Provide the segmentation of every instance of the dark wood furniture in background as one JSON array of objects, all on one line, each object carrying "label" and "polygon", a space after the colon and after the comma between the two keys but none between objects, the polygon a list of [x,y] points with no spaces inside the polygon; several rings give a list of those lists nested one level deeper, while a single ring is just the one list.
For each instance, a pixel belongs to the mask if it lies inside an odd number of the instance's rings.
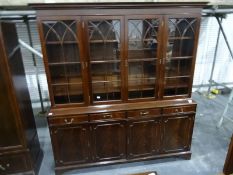
[{"label": "dark wood furniture in background", "polygon": [[51,109],[48,115],[48,120],[55,159],[56,172],[61,172],[68,169],[142,160],[175,156],[183,156],[190,159],[191,153],[190,149],[196,108],[196,104],[191,98],[191,93],[200,22],[201,10],[206,3],[112,3],[48,4],[31,4],[37,11],[37,19],[48,82],[51,102]]},{"label": "dark wood furniture in background", "polygon": [[231,140],[229,147],[227,155],[225,162],[223,171],[225,175],[228,175],[233,174],[233,134]]},{"label": "dark wood furniture in background", "polygon": [[20,173],[27,174],[37,174],[39,170],[43,155],[38,138],[36,127],[29,94],[22,59],[15,26],[13,23],[8,23],[2,22],[0,25],[0,175]]}]

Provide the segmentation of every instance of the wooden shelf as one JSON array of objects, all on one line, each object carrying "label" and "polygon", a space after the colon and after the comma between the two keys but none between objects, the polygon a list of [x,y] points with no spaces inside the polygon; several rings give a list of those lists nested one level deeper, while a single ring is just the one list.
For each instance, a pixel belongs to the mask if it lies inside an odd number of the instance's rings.
[{"label": "wooden shelf", "polygon": [[52,86],[56,86],[69,85],[75,85],[82,84],[82,79],[76,76],[69,76],[67,77],[68,78],[64,77],[53,79],[53,82],[57,82],[55,83],[51,83]]},{"label": "wooden shelf", "polygon": [[80,64],[80,62],[56,62],[52,63],[48,63],[49,66],[53,66],[62,65],[67,65]]},{"label": "wooden shelf", "polygon": [[192,59],[194,57],[192,56],[186,56],[178,57],[174,57],[170,56],[172,57],[167,57],[166,60],[175,60],[188,59]]},{"label": "wooden shelf", "polygon": [[95,60],[89,62],[92,64],[96,64],[109,63],[118,63],[122,60],[118,59],[120,60]]},{"label": "wooden shelf", "polygon": [[141,58],[137,59],[128,58],[128,62],[138,62],[145,61],[143,62],[150,61],[154,61],[158,59],[156,58],[143,58],[139,59]]},{"label": "wooden shelf", "polygon": [[167,39],[172,40],[186,40],[195,39],[192,37],[170,37]]},{"label": "wooden shelf", "polygon": [[[152,39],[129,39],[128,42],[136,42],[134,41],[138,42],[136,41],[143,41],[141,42],[148,41],[153,41],[153,43],[157,43],[157,40],[158,39],[154,38]],[[156,42],[154,42],[155,40]]]},{"label": "wooden shelf", "polygon": [[[165,79],[173,79],[186,78],[190,78],[192,76],[188,75],[185,75],[181,76],[172,76],[166,77],[165,75]],[[174,74],[173,73],[173,75],[174,75]]]},{"label": "wooden shelf", "polygon": [[65,41],[61,42],[57,41],[46,41],[45,43],[49,45],[51,44],[52,46],[53,44],[56,45],[61,44],[59,45],[66,44],[78,44],[78,42],[76,41]]},{"label": "wooden shelf", "polygon": [[120,43],[120,41],[116,40],[91,40],[88,42],[92,44],[93,43]]},{"label": "wooden shelf", "polygon": [[185,85],[185,83],[181,84],[182,83],[178,84],[170,85],[166,85],[165,84],[164,89],[171,89],[176,88],[174,89],[179,88],[188,88],[189,87],[187,82]]}]

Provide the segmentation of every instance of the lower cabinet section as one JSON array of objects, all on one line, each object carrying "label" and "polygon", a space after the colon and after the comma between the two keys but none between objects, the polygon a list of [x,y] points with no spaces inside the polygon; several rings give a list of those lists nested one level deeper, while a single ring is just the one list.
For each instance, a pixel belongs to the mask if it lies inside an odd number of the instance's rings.
[{"label": "lower cabinet section", "polygon": [[73,116],[53,117],[48,119],[50,130],[57,171],[63,171],[67,169],[78,167],[86,167],[96,165],[100,165],[121,162],[128,162],[132,161],[175,156],[183,156],[188,159],[191,154],[190,150],[195,113],[195,105],[188,107],[187,106],[163,110],[162,108],[108,113],[88,114]]}]

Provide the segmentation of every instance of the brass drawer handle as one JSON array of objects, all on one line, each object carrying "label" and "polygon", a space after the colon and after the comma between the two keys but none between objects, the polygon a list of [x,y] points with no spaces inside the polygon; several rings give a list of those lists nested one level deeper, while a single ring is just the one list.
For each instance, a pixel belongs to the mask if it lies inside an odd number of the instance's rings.
[{"label": "brass drawer handle", "polygon": [[[184,113],[183,108],[179,108],[178,110],[176,107],[175,112],[179,112],[183,113],[183,111]],[[180,110],[179,111],[179,109],[180,109]]]},{"label": "brass drawer handle", "polygon": [[107,114],[102,117],[104,118],[112,118],[112,114]]},{"label": "brass drawer handle", "polygon": [[64,119],[64,122],[67,124],[72,124],[74,120],[74,118],[70,118],[72,119],[69,121],[66,119]]},{"label": "brass drawer handle", "polygon": [[1,164],[0,166],[0,170],[5,171],[6,170],[5,167],[4,168]]},{"label": "brass drawer handle", "polygon": [[144,111],[140,112],[140,114],[141,116],[146,115],[150,114],[149,113],[149,111]]}]

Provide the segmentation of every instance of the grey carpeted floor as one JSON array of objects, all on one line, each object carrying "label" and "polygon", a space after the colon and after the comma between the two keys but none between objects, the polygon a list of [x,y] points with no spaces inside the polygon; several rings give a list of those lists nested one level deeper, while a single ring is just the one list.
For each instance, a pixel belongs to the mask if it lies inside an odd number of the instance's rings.
[{"label": "grey carpeted floor", "polygon": [[[191,160],[176,159],[172,158],[158,160],[144,161],[133,163],[129,163],[106,166],[76,170],[70,171],[64,174],[91,175],[123,175],[142,172],[155,171],[160,175],[216,175],[221,173],[225,159],[226,154],[232,133],[233,133],[233,123],[225,120],[221,128],[217,130],[216,126],[222,112],[228,96],[217,96],[217,98],[210,100],[197,93],[193,93],[193,98],[198,104],[192,143],[192,156]],[[41,146],[44,152],[44,156],[39,175],[54,175],[54,162],[49,133],[47,126],[46,119],[41,117],[36,117],[39,137],[41,144]],[[233,108],[232,106],[227,114],[233,118]]]}]

